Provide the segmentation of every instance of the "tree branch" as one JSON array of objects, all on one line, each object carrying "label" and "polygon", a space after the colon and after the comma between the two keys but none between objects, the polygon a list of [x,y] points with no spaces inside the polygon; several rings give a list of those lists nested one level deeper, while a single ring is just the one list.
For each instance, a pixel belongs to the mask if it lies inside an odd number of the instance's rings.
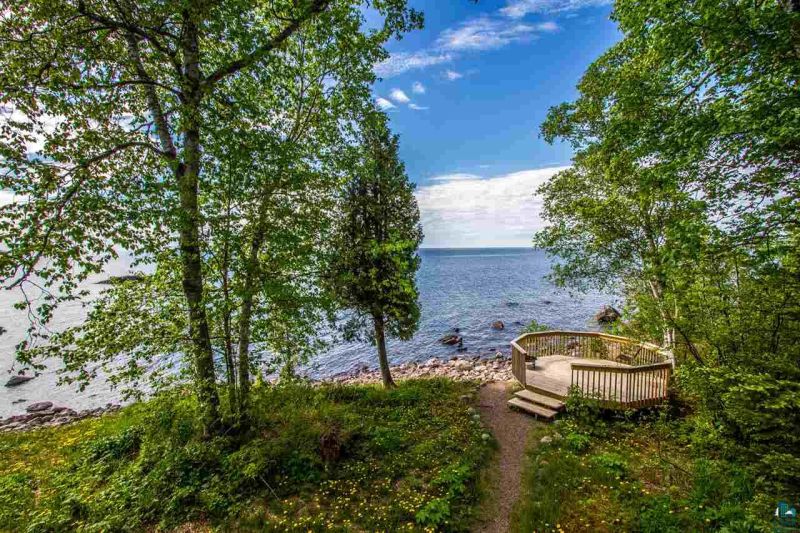
[{"label": "tree branch", "polygon": [[203,80],[203,89],[208,90],[217,82],[224,78],[237,72],[242,69],[249,67],[258,62],[280,46],[298,30],[304,22],[321,13],[328,7],[332,0],[313,0],[309,9],[300,17],[291,21],[282,31],[273,37],[266,43],[252,52],[221,67]]},{"label": "tree branch", "polygon": [[[132,141],[117,145],[94,156],[80,162],[66,172],[64,176],[68,176],[80,169],[85,169],[93,164],[104,160],[123,150],[134,147],[144,147],[166,157],[170,156],[149,143],[141,141]],[[5,288],[10,290],[18,286],[28,279],[35,266],[43,256],[49,245],[50,238],[55,228],[55,224],[51,224],[44,233],[41,245],[31,260],[27,262],[18,278]],[[60,220],[67,205],[79,190],[83,183],[84,179],[77,179],[72,182],[55,209],[55,219]],[[31,232],[36,231],[32,227]],[[36,224],[37,229],[40,224]]]},{"label": "tree branch", "polygon": [[[145,92],[148,108],[153,116],[153,119],[162,149],[165,155],[173,160],[177,158],[177,150],[174,144],[167,120],[164,112],[155,90],[155,85],[150,84],[148,85],[143,85]],[[129,55],[137,74],[140,79],[148,81],[152,81],[152,79],[144,68],[139,52],[137,38],[134,34],[128,33],[125,36],[127,42]]]},{"label": "tree branch", "polygon": [[124,21],[120,21],[109,18],[99,14],[88,11],[84,0],[78,0],[78,4],[77,9],[79,13],[94,22],[102,25],[108,28],[123,30],[136,35],[146,40],[152,44],[154,48],[172,57],[175,54],[160,42],[160,41],[140,27]]}]

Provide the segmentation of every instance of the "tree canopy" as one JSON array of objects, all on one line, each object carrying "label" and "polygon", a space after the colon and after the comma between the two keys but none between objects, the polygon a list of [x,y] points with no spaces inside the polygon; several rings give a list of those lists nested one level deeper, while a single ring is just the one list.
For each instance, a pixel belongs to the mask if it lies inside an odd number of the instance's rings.
[{"label": "tree canopy", "polygon": [[[241,410],[254,361],[249,348],[287,355],[313,335],[311,325],[327,306],[314,278],[323,257],[329,203],[342,183],[339,155],[358,129],[354,118],[369,101],[374,63],[385,57],[384,41],[421,25],[421,16],[399,0],[377,0],[368,4],[385,18],[382,27],[366,29],[360,2],[320,0],[257,2],[98,2],[80,0],[67,2],[7,2],[0,20],[0,102],[10,118],[1,125],[2,188],[13,191],[18,200],[1,208],[0,227],[4,249],[0,262],[0,274],[6,287],[38,286],[46,290],[42,304],[30,311],[45,324],[60,301],[79,297],[76,285],[124,249],[156,270],[135,287],[128,283],[114,285],[94,308],[87,324],[55,336],[39,351],[21,345],[21,360],[31,363],[41,354],[59,354],[79,379],[97,373],[97,363],[137,379],[165,354],[186,353],[209,428],[219,424],[215,363],[224,359],[232,400],[238,392]],[[141,335],[124,335],[136,326]]]},{"label": "tree canopy", "polygon": [[574,166],[558,175],[541,189],[545,199],[544,216],[552,225],[537,235],[536,242],[562,259],[554,277],[563,284],[614,284],[623,289],[628,303],[629,328],[641,335],[673,343],[680,363],[689,360],[679,371],[681,385],[698,399],[726,450],[736,457],[747,457],[779,479],[796,481],[798,438],[784,431],[786,424],[797,424],[800,324],[798,261],[800,98],[800,14],[795,2],[641,2],[618,0],[612,13],[624,37],[589,67],[578,85],[579,99],[552,108],[541,130],[545,140],[565,139],[576,148]]}]

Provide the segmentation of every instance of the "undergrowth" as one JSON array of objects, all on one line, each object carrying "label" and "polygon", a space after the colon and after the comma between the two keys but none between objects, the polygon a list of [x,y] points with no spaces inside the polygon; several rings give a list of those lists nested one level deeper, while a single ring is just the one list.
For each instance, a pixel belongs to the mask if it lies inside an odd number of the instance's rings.
[{"label": "undergrowth", "polygon": [[466,531],[473,518],[480,472],[491,452],[491,441],[465,397],[474,386],[445,380],[405,381],[392,391],[373,386],[306,386],[260,387],[254,392],[252,429],[246,434],[203,438],[194,396],[176,391],[125,409],[121,413],[60,428],[0,435],[0,531],[138,531],[149,528],[167,530],[189,522],[242,530],[275,531],[421,530]]},{"label": "undergrowth", "polygon": [[797,501],[799,495],[752,474],[748,469],[715,453],[693,419],[670,416],[669,410],[615,414],[601,412],[595,403],[572,395],[568,402],[568,415],[550,426],[538,428],[531,437],[521,497],[512,514],[512,532],[570,532],[574,531],[666,533],[719,531],[744,532],[772,531],[772,514],[779,500]]}]

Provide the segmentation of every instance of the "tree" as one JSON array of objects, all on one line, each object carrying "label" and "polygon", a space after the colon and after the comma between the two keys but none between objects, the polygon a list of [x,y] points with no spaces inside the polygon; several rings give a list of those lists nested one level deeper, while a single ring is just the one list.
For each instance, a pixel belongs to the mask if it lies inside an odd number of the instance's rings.
[{"label": "tree", "polygon": [[343,306],[351,312],[345,330],[348,338],[370,338],[376,345],[384,387],[394,387],[386,347],[386,335],[405,340],[410,338],[417,329],[420,315],[415,277],[420,261],[417,251],[422,239],[418,208],[403,164],[398,155],[399,137],[390,133],[385,115],[375,111],[365,118],[361,139],[353,164],[354,169],[342,200],[342,219],[336,238],[336,251],[332,260],[330,280]]},{"label": "tree", "polygon": [[538,235],[537,242],[563,259],[555,276],[566,284],[614,278],[621,283],[632,315],[630,329],[653,337],[658,330],[675,329],[681,388],[699,405],[701,423],[714,428],[714,444],[737,460],[746,459],[759,476],[768,471],[774,480],[789,480],[797,486],[798,437],[784,428],[798,423],[797,390],[800,332],[798,237],[800,214],[800,120],[797,88],[800,77],[800,13],[795,2],[686,2],[617,0],[613,15],[624,37],[589,67],[578,85],[579,99],[552,108],[541,130],[546,140],[566,139],[576,148],[573,168],[557,176],[542,189],[550,227]]},{"label": "tree", "polygon": [[[47,323],[59,301],[78,298],[76,284],[100,268],[123,247],[143,262],[157,264],[160,291],[169,291],[180,286],[188,336],[167,343],[190,355],[194,383],[208,429],[218,428],[220,419],[210,307],[209,252],[205,201],[218,193],[211,169],[231,170],[227,162],[244,154],[241,150],[213,150],[243,144],[251,149],[249,156],[261,158],[271,146],[262,130],[257,151],[242,137],[257,126],[285,118],[285,109],[252,104],[270,81],[265,75],[292,63],[288,48],[302,49],[298,36],[310,31],[320,46],[333,41],[329,50],[350,51],[344,67],[356,67],[360,95],[367,94],[363,71],[386,54],[380,46],[388,37],[421,25],[421,17],[401,0],[378,1],[374,5],[387,19],[383,28],[362,35],[360,7],[357,2],[325,0],[277,0],[266,5],[254,2],[99,2],[82,0],[55,2],[6,1],[0,21],[0,102],[9,117],[0,128],[3,175],[0,187],[14,191],[20,200],[2,207],[0,227],[4,249],[0,262],[0,275],[6,287],[38,286],[46,292],[41,306],[25,302],[40,323]],[[120,288],[105,301],[119,312],[130,291]],[[292,168],[284,153],[271,158],[284,166],[262,166],[270,177],[277,168]],[[239,194],[266,198],[258,187],[239,189]],[[165,347],[165,339],[157,339],[144,350],[152,358],[154,346]],[[101,303],[94,315],[100,323],[102,311],[111,309]],[[30,362],[27,343],[21,347],[21,358]],[[105,346],[107,355],[118,353],[118,346]],[[307,106],[301,113],[313,115],[315,106]],[[140,300],[139,311],[154,307]],[[72,339],[92,344],[72,331]],[[236,211],[245,218],[254,212]]]}]

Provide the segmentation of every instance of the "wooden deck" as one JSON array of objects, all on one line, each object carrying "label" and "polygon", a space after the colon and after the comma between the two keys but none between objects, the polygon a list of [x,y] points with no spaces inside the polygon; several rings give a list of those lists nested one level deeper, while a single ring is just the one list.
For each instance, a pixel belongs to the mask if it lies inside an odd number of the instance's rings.
[{"label": "wooden deck", "polygon": [[[562,400],[566,398],[573,379],[573,363],[577,362],[583,367],[597,367],[605,372],[605,368],[619,368],[620,372],[611,374],[616,378],[598,379],[593,383],[586,383],[586,392],[593,396],[597,396],[625,403],[639,398],[638,391],[645,391],[657,393],[665,388],[664,377],[660,375],[644,375],[636,390],[632,390],[628,383],[631,374],[622,370],[636,368],[629,365],[613,361],[593,360],[580,360],[571,356],[556,355],[539,358],[536,362],[535,368],[529,363],[526,370],[526,388],[531,391]],[[580,386],[581,382],[574,385]]]},{"label": "wooden deck", "polygon": [[553,419],[561,409],[571,387],[577,387],[585,396],[597,399],[603,407],[611,409],[633,409],[660,404],[667,398],[672,368],[671,354],[655,346],[620,337],[598,333],[570,332],[542,332],[526,334],[512,342],[512,368],[515,378],[526,388],[509,401],[509,405],[545,419]]}]

